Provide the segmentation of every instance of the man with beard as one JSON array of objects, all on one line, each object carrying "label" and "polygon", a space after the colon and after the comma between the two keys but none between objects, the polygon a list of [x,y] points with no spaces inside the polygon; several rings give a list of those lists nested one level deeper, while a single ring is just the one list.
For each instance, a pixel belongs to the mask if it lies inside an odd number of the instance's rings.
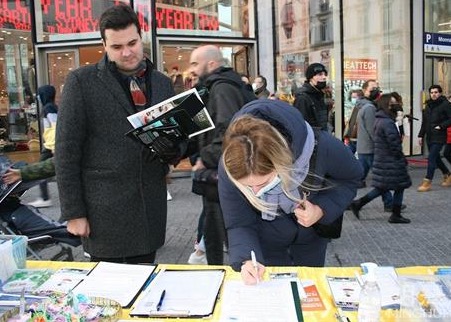
[{"label": "man with beard", "polygon": [[328,74],[325,66],[319,63],[312,63],[307,68],[305,73],[306,79],[303,85],[295,94],[295,100],[293,104],[303,115],[305,120],[313,127],[328,131],[328,109],[325,103],[323,89],[326,87]]},{"label": "man with beard", "polygon": [[[192,171],[203,169],[217,169],[220,159],[223,136],[234,114],[246,103],[256,98],[254,94],[246,88],[239,74],[225,66],[225,61],[219,48],[213,45],[206,45],[196,49],[191,53],[190,62],[190,71],[192,76],[200,78],[196,88],[204,88],[208,89],[208,94],[202,97],[215,125],[215,129],[199,136],[199,156]],[[203,196],[203,205],[205,212],[204,232],[207,260],[209,265],[223,265],[223,244],[226,239],[224,223],[219,201],[207,198],[207,196]]]}]

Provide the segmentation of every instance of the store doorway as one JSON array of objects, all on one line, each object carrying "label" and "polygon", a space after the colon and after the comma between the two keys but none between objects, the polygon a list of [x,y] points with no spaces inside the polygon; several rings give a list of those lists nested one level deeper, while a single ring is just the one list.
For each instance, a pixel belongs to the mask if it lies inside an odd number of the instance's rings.
[{"label": "store doorway", "polygon": [[39,85],[50,84],[56,88],[56,104],[60,102],[62,92],[67,75],[73,70],[77,69],[78,67],[96,63],[100,60],[104,53],[104,49],[102,45],[87,45],[83,46],[66,48],[59,48],[45,49],[40,56],[42,63],[39,69],[40,76],[38,81]]},{"label": "store doorway", "polygon": [[[189,63],[191,52],[198,47],[208,43],[198,43],[188,42],[178,43],[161,41],[159,45],[159,50],[157,56],[157,60],[159,63],[159,70],[165,73],[172,78],[176,91],[182,91],[191,88],[191,78],[189,72]],[[228,44],[211,42],[210,44],[217,45],[220,49],[226,61],[226,65],[231,67],[240,74],[245,74],[253,77],[256,71],[254,55],[253,46],[249,44]]]},{"label": "store doorway", "polygon": [[440,57],[428,57],[425,61],[425,68],[424,89],[427,90],[431,85],[436,84],[440,85],[443,90],[443,94],[447,96],[447,97],[451,95],[451,56],[442,56]]}]

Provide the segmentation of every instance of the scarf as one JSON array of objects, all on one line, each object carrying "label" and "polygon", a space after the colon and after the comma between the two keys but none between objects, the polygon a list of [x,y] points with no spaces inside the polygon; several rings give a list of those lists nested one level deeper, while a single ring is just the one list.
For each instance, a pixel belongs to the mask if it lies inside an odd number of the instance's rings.
[{"label": "scarf", "polygon": [[147,101],[146,96],[143,90],[144,87],[145,89],[145,76],[146,68],[139,70],[135,75],[129,76],[129,78],[130,92],[134,103],[138,110],[139,110],[146,105]]},{"label": "scarf", "polygon": [[[293,165],[292,176],[297,182],[302,183],[305,179],[308,173],[310,160],[315,146],[315,138],[313,130],[306,122],[307,131],[307,135],[302,153],[295,161]],[[280,182],[276,187],[265,193],[262,197],[263,200],[268,203],[277,205],[284,213],[288,214],[293,213],[298,204],[298,203],[288,198],[283,191]],[[301,199],[297,184],[289,190],[290,194],[297,198]],[[262,212],[262,219],[270,221],[274,220],[276,216],[270,213]]]}]

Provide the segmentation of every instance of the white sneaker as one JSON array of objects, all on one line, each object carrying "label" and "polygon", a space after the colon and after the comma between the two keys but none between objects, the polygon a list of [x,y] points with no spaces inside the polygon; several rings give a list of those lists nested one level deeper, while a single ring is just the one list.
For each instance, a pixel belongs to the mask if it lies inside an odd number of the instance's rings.
[{"label": "white sneaker", "polygon": [[53,203],[51,199],[45,200],[41,199],[43,198],[39,198],[34,201],[27,204],[30,206],[34,206],[32,207],[40,208],[49,207],[53,205]]},{"label": "white sneaker", "polygon": [[168,201],[172,200],[172,197],[169,191],[167,189],[167,201]]},{"label": "white sneaker", "polygon": [[191,253],[188,260],[188,264],[197,265],[207,265],[208,263],[206,258],[206,254],[204,253],[201,255],[196,254],[196,250],[195,252]]}]

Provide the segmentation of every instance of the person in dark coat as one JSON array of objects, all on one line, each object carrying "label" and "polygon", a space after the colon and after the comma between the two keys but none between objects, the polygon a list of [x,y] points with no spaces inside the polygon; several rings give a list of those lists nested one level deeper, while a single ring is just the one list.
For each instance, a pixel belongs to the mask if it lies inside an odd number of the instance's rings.
[{"label": "person in dark coat", "polygon": [[293,104],[303,115],[305,120],[312,126],[320,128],[326,131],[328,130],[328,108],[325,103],[323,90],[327,87],[327,76],[328,74],[325,66],[319,63],[313,63],[307,67],[305,74],[306,78],[305,82],[301,88],[295,93],[295,100]]},{"label": "person in dark coat", "polygon": [[[343,143],[325,131],[315,130],[305,121],[297,109],[282,101],[262,99],[246,104],[235,116],[225,135],[222,160],[219,165],[219,194],[229,241],[229,261],[234,270],[240,271],[246,284],[252,284],[262,277],[265,265],[274,266],[324,266],[327,245],[330,239],[319,235],[318,228],[320,224],[328,225],[340,219],[344,211],[355,196],[362,173],[360,164]],[[255,252],[258,263],[258,273],[251,262],[251,251]],[[311,167],[315,168],[313,173]]]},{"label": "person in dark coat", "polygon": [[[55,102],[56,90],[54,86],[50,85],[43,85],[38,88],[38,96],[42,109],[43,118],[42,121],[44,131],[43,135],[44,141],[40,156],[40,161],[44,161],[54,156],[53,155],[55,140],[55,128],[57,120],[58,107]],[[52,201],[49,194],[47,181],[44,181],[39,184],[41,196],[35,200],[28,203],[28,205],[39,208],[52,206]]]},{"label": "person in dark coat", "polygon": [[84,250],[91,255],[91,261],[102,261],[131,263],[154,262],[156,251],[164,244],[167,218],[167,197],[166,176],[169,170],[168,163],[163,161],[149,148],[125,135],[132,127],[128,120],[128,116],[170,98],[174,93],[170,79],[155,69],[150,61],[144,57],[140,25],[136,14],[129,5],[118,5],[108,9],[102,14],[99,24],[106,55],[96,64],[82,67],[70,73],[66,78],[60,106],[56,134],[55,167],[61,205],[62,219],[68,221],[68,231],[82,238]]},{"label": "person in dark coat", "polygon": [[374,159],[372,168],[373,175],[372,182],[373,189],[361,198],[351,203],[350,208],[359,219],[359,212],[363,206],[384,193],[389,190],[394,190],[393,199],[392,213],[388,221],[391,223],[410,223],[410,220],[401,215],[401,210],[404,190],[411,186],[412,182],[407,170],[407,161],[402,150],[402,139],[400,131],[395,120],[398,112],[402,110],[402,106],[397,102],[395,97],[391,94],[383,94],[377,102],[377,109],[375,117],[374,132]]},{"label": "person in dark coat", "polygon": [[[196,87],[208,89],[208,96],[203,97],[208,111],[215,125],[215,130],[203,133],[199,137],[199,155],[193,167],[193,171],[200,170],[205,168],[216,170],[221,156],[221,147],[224,134],[234,114],[246,103],[256,98],[252,91],[247,89],[240,75],[231,68],[225,66],[225,61],[219,48],[212,45],[207,45],[198,48],[191,53],[190,60],[190,70],[192,75],[200,79]],[[205,213],[204,234],[207,259],[209,265],[223,265],[223,247],[226,240],[226,234],[220,205],[218,201],[210,199],[203,195],[203,206]]]},{"label": "person in dark coat", "polygon": [[418,134],[419,145],[423,147],[425,138],[429,153],[428,156],[428,163],[426,175],[417,191],[422,192],[426,192],[431,190],[435,169],[438,167],[444,175],[443,180],[441,185],[444,187],[451,187],[451,173],[441,158],[440,153],[447,140],[447,129],[451,124],[451,104],[442,93],[442,89],[440,85],[433,85],[429,87],[430,100],[426,101],[426,106],[422,114],[423,115],[421,128]]}]

